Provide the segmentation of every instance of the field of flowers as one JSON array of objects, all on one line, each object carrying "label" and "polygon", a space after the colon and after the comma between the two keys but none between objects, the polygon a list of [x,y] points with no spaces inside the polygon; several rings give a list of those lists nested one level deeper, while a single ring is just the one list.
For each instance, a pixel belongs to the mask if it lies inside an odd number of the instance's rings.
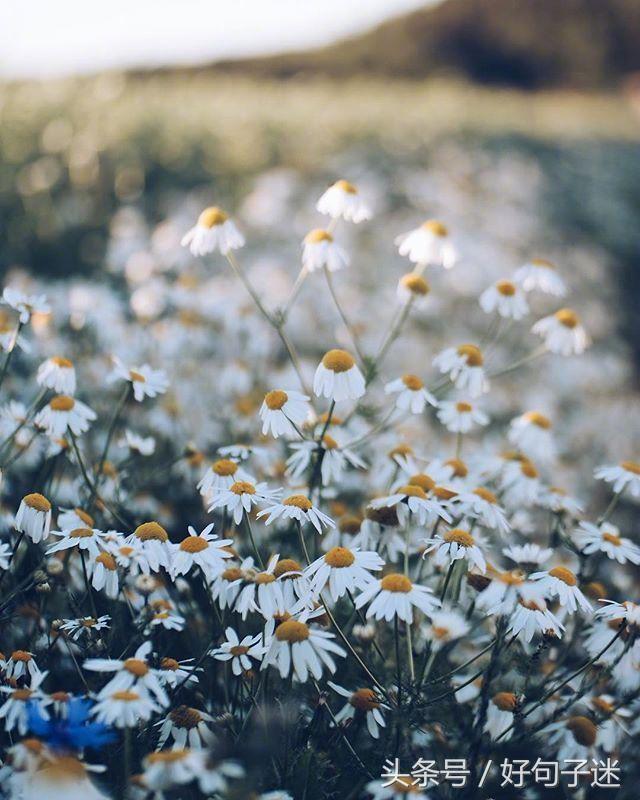
[{"label": "field of flowers", "polygon": [[[0,314],[0,728],[0,796],[13,800],[96,798],[442,798],[634,797],[640,689],[637,510],[640,494],[638,399],[634,384],[634,303],[625,303],[622,258],[632,251],[633,206],[624,193],[638,166],[597,177],[611,153],[635,148],[633,122],[612,102],[593,98],[599,122],[617,142],[574,140],[551,152],[543,136],[573,137],[579,125],[552,118],[553,101],[536,99],[537,139],[521,141],[524,106],[500,105],[504,139],[417,132],[435,107],[452,109],[448,124],[459,125],[464,104],[416,94],[402,126],[365,114],[372,102],[343,100],[341,117],[320,86],[308,89],[325,114],[306,115],[295,91],[286,134],[276,128],[278,90],[243,125],[242,86],[222,85],[210,110],[198,85],[156,96],[153,85],[125,94],[114,77],[92,82],[85,98],[75,85],[5,89],[0,198],[7,222],[0,250],[8,266]],[[572,169],[585,153],[597,199],[576,192]],[[372,105],[393,117],[404,98],[386,96]],[[176,99],[176,119],[164,129],[157,107]]]}]

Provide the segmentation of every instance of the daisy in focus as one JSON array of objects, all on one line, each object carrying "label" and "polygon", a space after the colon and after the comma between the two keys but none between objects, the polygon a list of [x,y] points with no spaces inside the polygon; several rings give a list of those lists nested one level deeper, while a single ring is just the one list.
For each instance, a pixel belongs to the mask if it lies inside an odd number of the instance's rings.
[{"label": "daisy in focus", "polygon": [[331,518],[315,507],[305,495],[292,495],[258,513],[258,518],[266,517],[265,522],[267,526],[280,519],[296,519],[300,524],[311,523],[318,533],[322,533],[322,527],[334,528],[335,524]]},{"label": "daisy in focus", "polygon": [[438,406],[438,401],[424,386],[424,384],[418,376],[411,374],[406,374],[399,378],[386,384],[385,389],[385,394],[396,394],[395,404],[397,408],[405,411],[409,411],[413,414],[422,414],[427,404],[434,406]]},{"label": "daisy in focus", "polygon": [[275,438],[284,435],[289,436],[298,434],[297,428],[302,427],[307,419],[310,411],[309,402],[309,397],[299,392],[291,390],[271,390],[265,396],[259,414],[263,423],[262,430],[263,435],[271,434]]},{"label": "daisy in focus", "polygon": [[50,531],[52,513],[50,501],[40,493],[31,493],[23,497],[15,517],[15,527],[18,532],[26,534],[32,542],[37,543],[47,538]]},{"label": "daisy in focus", "polygon": [[640,498],[640,463],[630,460],[626,460],[617,465],[605,465],[597,468],[594,474],[596,478],[611,484],[613,492],[617,494],[627,490],[632,497],[636,498]]},{"label": "daisy in focus", "polygon": [[270,490],[266,483],[259,483],[255,485],[247,481],[236,481],[227,489],[220,489],[211,493],[210,498],[209,513],[219,508],[224,508],[229,513],[236,524],[240,524],[245,514],[249,515],[253,507],[261,503],[272,503],[278,499],[282,490]]},{"label": "daisy in focus", "polygon": [[335,603],[348,592],[363,590],[370,583],[376,578],[370,573],[378,571],[384,566],[384,560],[375,552],[362,552],[357,547],[352,549],[347,547],[337,546],[329,550],[326,554],[315,561],[304,570],[305,577],[310,580],[313,594],[320,595],[326,586],[330,596]]},{"label": "daisy in focus", "polygon": [[324,668],[332,674],[336,672],[337,667],[333,656],[346,657],[346,651],[334,641],[334,635],[300,619],[291,618],[279,623],[267,641],[267,650],[261,666],[262,671],[272,664],[278,670],[283,680],[293,673],[293,678],[300,683],[306,682],[310,676],[320,681]]},{"label": "daisy in focus", "polygon": [[361,608],[369,603],[366,613],[366,617],[389,622],[395,617],[409,624],[413,623],[413,608],[417,608],[429,617],[440,605],[440,601],[434,597],[430,588],[415,584],[405,575],[398,573],[391,573],[375,580],[356,597],[356,608]]},{"label": "daisy in focus", "polygon": [[476,567],[480,573],[485,574],[487,566],[483,551],[472,534],[467,530],[456,528],[441,534],[437,534],[432,538],[423,540],[427,546],[423,557],[435,550],[434,563],[440,566],[448,566],[460,559],[465,559],[472,566]]},{"label": "daisy in focus", "polygon": [[182,239],[181,244],[188,247],[193,255],[197,257],[206,255],[218,250],[222,255],[226,255],[232,250],[241,248],[245,242],[244,237],[237,228],[235,224],[222,209],[214,206],[206,208],[200,215],[196,225],[187,232]]},{"label": "daisy in focus", "polygon": [[209,523],[199,535],[192,526],[188,526],[188,534],[180,543],[171,545],[172,555],[170,561],[173,576],[186,574],[192,570],[197,565],[209,581],[224,570],[226,560],[232,557],[227,548],[234,543],[231,539],[218,539],[217,535],[212,533],[215,524]]},{"label": "daisy in focus", "polygon": [[440,422],[452,433],[466,434],[473,430],[475,426],[485,426],[489,424],[489,419],[488,415],[474,404],[467,401],[460,400],[458,401],[440,401],[437,415]]},{"label": "daisy in focus", "polygon": [[44,429],[51,438],[60,439],[69,431],[75,436],[79,436],[88,430],[91,422],[95,421],[97,416],[93,410],[80,401],[68,395],[56,395],[39,411],[34,420],[36,426]]},{"label": "daisy in focus", "polygon": [[365,394],[365,381],[363,376],[356,364],[354,358],[346,351],[338,349],[331,349],[323,357],[315,372],[313,387],[314,393],[319,397],[325,397],[337,402],[350,399],[355,400]]},{"label": "daisy in focus", "polygon": [[219,646],[211,651],[211,655],[216,659],[223,662],[230,661],[233,674],[239,676],[244,672],[250,671],[253,665],[251,658],[260,663],[265,651],[262,641],[262,633],[254,636],[248,635],[241,639],[233,628],[227,627],[225,631],[226,640]]},{"label": "daisy in focus", "polygon": [[386,705],[382,703],[376,692],[370,688],[362,688],[351,691],[329,680],[328,685],[338,694],[348,701],[335,716],[335,722],[340,723],[346,720],[350,720],[359,715],[365,718],[368,732],[374,739],[378,739],[380,735],[380,728],[387,727],[381,709],[388,709]]},{"label": "daisy in focus", "polygon": [[574,613],[579,609],[589,613],[593,611],[592,606],[578,587],[576,575],[568,568],[561,566],[557,566],[545,572],[537,572],[530,575],[529,580],[537,582],[541,592],[548,598],[557,598],[561,606],[566,607],[570,613]]}]

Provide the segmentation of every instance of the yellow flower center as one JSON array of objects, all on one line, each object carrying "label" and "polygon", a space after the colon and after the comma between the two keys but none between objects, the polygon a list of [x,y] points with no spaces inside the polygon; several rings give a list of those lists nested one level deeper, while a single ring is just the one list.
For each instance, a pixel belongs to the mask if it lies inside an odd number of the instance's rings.
[{"label": "yellow flower center", "polygon": [[134,658],[129,658],[124,661],[123,668],[124,669],[136,677],[143,677],[149,673],[149,668],[146,663],[142,660]]},{"label": "yellow flower center", "polygon": [[332,234],[328,231],[323,229],[313,229],[306,235],[305,239],[305,243],[310,244],[316,244],[325,241],[332,242],[333,238]]},{"label": "yellow flower center", "polygon": [[170,750],[150,753],[145,757],[145,761],[150,765],[158,763],[167,764],[180,762],[188,756],[190,751],[186,749],[182,750]]},{"label": "yellow flower center", "polygon": [[304,511],[308,511],[312,508],[312,504],[306,496],[302,495],[292,495],[282,501],[283,505],[290,506],[294,506]]},{"label": "yellow flower center", "polygon": [[256,489],[254,485],[249,482],[243,481],[235,481],[230,488],[230,491],[237,495],[247,494],[252,495],[256,494]]},{"label": "yellow flower center", "polygon": [[568,308],[558,310],[555,314],[555,318],[564,326],[570,329],[576,328],[580,321],[578,315],[572,310]]},{"label": "yellow flower center", "polygon": [[400,573],[391,573],[382,578],[381,583],[381,589],[387,591],[394,593],[409,593],[412,589],[412,583],[408,577]]},{"label": "yellow flower center", "polygon": [[343,191],[348,194],[357,194],[357,189],[355,185],[344,179],[341,179],[335,182],[334,187],[339,189]]},{"label": "yellow flower center", "polygon": [[542,267],[550,269],[555,269],[555,265],[547,259],[541,258],[532,258],[530,261],[531,264],[538,267]]},{"label": "yellow flower center", "polygon": [[609,715],[614,712],[614,707],[612,703],[608,701],[601,697],[593,697],[591,700],[592,705],[599,711],[604,714]]},{"label": "yellow flower center", "polygon": [[180,728],[191,729],[196,727],[202,720],[202,716],[198,710],[184,705],[180,705],[169,713],[169,717],[173,724]]},{"label": "yellow flower center", "polygon": [[558,566],[549,570],[549,575],[556,578],[569,586],[577,586],[577,579],[573,572],[565,567]]},{"label": "yellow flower center", "polygon": [[640,475],[640,463],[628,460],[621,462],[620,466],[625,470],[632,473],[636,475]]},{"label": "yellow flower center", "polygon": [[95,559],[96,563],[101,564],[105,567],[104,568],[110,571],[116,571],[117,567],[116,561],[111,554],[106,552],[102,552]]},{"label": "yellow flower center", "polygon": [[134,533],[135,537],[144,542],[147,541],[156,540],[162,542],[167,542],[169,539],[168,535],[165,529],[155,521],[151,521],[142,524],[136,528]]},{"label": "yellow flower center", "polygon": [[487,489],[483,487],[478,487],[472,491],[473,493],[482,499],[491,504],[497,504],[497,499],[496,495]]},{"label": "yellow flower center", "polygon": [[435,497],[441,500],[449,500],[456,496],[457,496],[458,492],[441,486],[434,486],[433,493]]},{"label": "yellow flower center", "polygon": [[288,397],[287,393],[281,390],[272,390],[265,395],[264,401],[267,407],[271,410],[281,410],[287,401]]},{"label": "yellow flower center", "polygon": [[350,566],[355,562],[355,557],[349,549],[344,547],[336,546],[329,550],[324,557],[325,562],[332,568],[345,568]]},{"label": "yellow flower center", "polygon": [[522,462],[521,467],[521,472],[526,478],[534,479],[538,477],[538,471],[529,460]]},{"label": "yellow flower center", "polygon": [[323,438],[323,445],[325,450],[333,450],[338,448],[338,444],[334,438],[327,434],[325,434]]},{"label": "yellow flower center", "polygon": [[11,694],[12,699],[24,702],[30,699],[32,694],[32,690],[27,688],[23,688],[14,690]]},{"label": "yellow flower center", "polygon": [[238,567],[229,567],[223,571],[221,577],[228,582],[232,582],[240,579],[244,576],[242,570]]},{"label": "yellow flower center", "polygon": [[474,538],[469,532],[462,529],[457,528],[446,532],[443,536],[443,540],[448,543],[456,543],[463,547],[468,548],[474,546],[475,542]]},{"label": "yellow flower center", "polygon": [[342,373],[348,371],[354,367],[355,361],[352,355],[345,350],[337,349],[332,349],[327,352],[322,359],[322,363],[325,368],[336,373]]},{"label": "yellow flower center", "polygon": [[517,699],[515,694],[510,692],[499,692],[492,697],[492,702],[502,711],[514,712],[517,704]]},{"label": "yellow flower center", "polygon": [[429,284],[421,275],[411,272],[403,275],[400,279],[400,285],[412,294],[420,296],[426,296],[430,290]]},{"label": "yellow flower center", "polygon": [[240,645],[236,645],[231,647],[229,652],[234,656],[246,655],[250,649],[246,646]]},{"label": "yellow flower center", "polygon": [[[57,756],[52,760],[46,762],[41,771],[42,776],[46,780],[48,785],[53,785],[57,784],[61,789],[69,785],[70,781],[73,781],[75,786],[79,780],[86,779],[86,769],[83,763],[78,759],[72,756]],[[58,791],[54,789],[54,793],[58,795]]]},{"label": "yellow flower center", "polygon": [[31,661],[32,657],[30,653],[26,651],[20,650],[15,650],[11,655],[11,659],[15,662],[20,662],[27,663]]},{"label": "yellow flower center", "polygon": [[289,558],[285,558],[278,561],[274,570],[274,575],[278,578],[285,574],[293,572],[301,572],[301,565],[296,560]]},{"label": "yellow flower center", "polygon": [[70,532],[69,537],[76,539],[89,538],[93,536],[93,530],[88,528],[76,528]]},{"label": "yellow flower center", "polygon": [[79,508],[74,509],[75,514],[79,517],[82,522],[84,522],[87,527],[93,528],[95,524],[93,517],[83,510]]},{"label": "yellow flower center", "polygon": [[60,368],[64,368],[68,369],[73,367],[73,363],[68,359],[63,357],[57,356],[51,357],[51,362]]},{"label": "yellow flower center", "polygon": [[411,476],[408,480],[408,485],[416,486],[422,489],[425,493],[434,489],[436,485],[435,481],[428,475],[424,473],[419,473]]},{"label": "yellow flower center", "polygon": [[275,634],[277,641],[285,641],[291,644],[304,641],[308,639],[310,635],[309,627],[305,623],[295,620],[290,619],[283,622],[276,628]]},{"label": "yellow flower center", "polygon": [[185,552],[192,553],[197,553],[206,550],[209,546],[208,542],[204,538],[197,536],[191,535],[186,537],[180,542],[179,549]]},{"label": "yellow flower center", "polygon": [[122,690],[114,692],[111,696],[112,701],[113,700],[125,702],[133,702],[140,699],[140,695],[138,693],[128,690]]},{"label": "yellow flower center", "polygon": [[419,485],[415,484],[408,484],[401,487],[397,490],[397,494],[403,494],[409,497],[416,497],[422,499],[426,499],[426,493],[424,489]]},{"label": "yellow flower center", "polygon": [[478,367],[483,365],[484,359],[481,350],[476,345],[470,344],[463,344],[457,347],[457,354],[465,357],[467,365],[473,367]]},{"label": "yellow flower center", "polygon": [[463,478],[467,477],[468,473],[468,468],[466,464],[461,459],[453,458],[446,461],[444,465],[451,467],[453,470],[453,476]]},{"label": "yellow flower center", "polygon": [[350,705],[359,711],[366,712],[379,708],[380,704],[377,699],[376,693],[371,688],[361,688],[355,691],[354,691],[349,700]]},{"label": "yellow flower center", "polygon": [[457,401],[456,404],[456,409],[458,413],[471,413],[473,409],[472,405],[470,403],[463,401]]},{"label": "yellow flower center", "polygon": [[179,669],[179,662],[175,659],[168,657],[163,657],[160,662],[160,668],[165,670],[176,671]]},{"label": "yellow flower center", "polygon": [[52,398],[49,404],[51,410],[61,412],[67,412],[73,409],[76,401],[71,397],[66,395],[59,395],[53,398]]},{"label": "yellow flower center", "polygon": [[227,214],[218,207],[214,206],[215,207],[209,207],[202,211],[198,219],[198,225],[205,228],[209,229],[215,226],[224,224],[228,218]]},{"label": "yellow flower center", "polygon": [[418,376],[411,374],[406,374],[402,376],[402,381],[406,387],[410,390],[414,391],[418,391],[423,388],[424,385],[422,380]]},{"label": "yellow flower center", "polygon": [[622,544],[622,540],[620,536],[609,532],[602,532],[602,538],[603,540],[612,544],[616,546],[620,546]]},{"label": "yellow flower center", "polygon": [[499,573],[496,577],[501,582],[507,585],[520,585],[524,583],[524,575],[521,571],[517,570],[512,570]]},{"label": "yellow flower center", "polygon": [[448,230],[446,226],[441,222],[434,219],[430,219],[422,223],[421,227],[433,235],[442,238],[446,237],[448,234]]},{"label": "yellow flower center", "polygon": [[263,585],[272,583],[276,581],[276,578],[274,574],[267,572],[260,572],[255,575],[254,580],[255,584],[259,585]]},{"label": "yellow flower center", "polygon": [[131,369],[129,372],[130,381],[134,382],[145,383],[146,379],[144,375],[139,372],[135,370]]},{"label": "yellow flower center", "polygon": [[549,418],[539,412],[533,411],[525,413],[524,417],[527,421],[543,429],[547,430],[551,428],[552,424]]},{"label": "yellow flower center", "polygon": [[215,474],[222,477],[226,477],[234,475],[238,469],[238,465],[233,461],[229,459],[220,459],[213,463],[211,468]]},{"label": "yellow flower center", "polygon": [[507,297],[514,296],[516,292],[516,286],[511,281],[501,280],[496,283],[496,288],[499,293]]},{"label": "yellow flower center", "polygon": [[595,744],[597,736],[597,726],[587,717],[579,715],[570,718],[567,722],[567,728],[571,731],[576,742],[581,745],[589,747]]},{"label": "yellow flower center", "polygon": [[32,493],[25,496],[23,499],[25,505],[39,512],[45,513],[51,510],[51,504],[49,500],[41,494],[37,493]]},{"label": "yellow flower center", "polygon": [[82,619],[81,623],[80,623],[82,627],[88,628],[92,628],[93,627],[97,624],[97,620],[95,618],[91,617],[87,617],[83,619]]}]

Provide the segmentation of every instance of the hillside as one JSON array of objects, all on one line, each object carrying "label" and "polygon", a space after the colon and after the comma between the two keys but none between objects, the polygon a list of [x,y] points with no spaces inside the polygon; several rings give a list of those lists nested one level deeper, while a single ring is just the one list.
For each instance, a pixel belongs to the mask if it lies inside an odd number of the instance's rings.
[{"label": "hillside", "polygon": [[509,85],[529,89],[554,86],[589,88],[617,85],[626,75],[640,69],[640,2],[636,0],[445,0],[445,2],[392,20],[363,35],[314,51],[215,64],[216,69],[280,78],[312,73],[342,78],[363,73],[417,79],[435,75],[452,74],[485,84]]}]

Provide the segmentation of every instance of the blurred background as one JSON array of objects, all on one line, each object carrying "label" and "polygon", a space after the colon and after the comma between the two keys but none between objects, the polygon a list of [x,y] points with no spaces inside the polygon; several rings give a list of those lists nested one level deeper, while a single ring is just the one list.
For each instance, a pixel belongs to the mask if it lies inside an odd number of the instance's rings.
[{"label": "blurred background", "polygon": [[[5,273],[57,280],[123,281],[130,292],[132,315],[150,324],[163,313],[163,300],[152,292],[157,276],[180,266],[177,243],[202,206],[217,203],[229,209],[249,236],[248,265],[268,293],[276,277],[293,281],[299,266],[299,241],[318,221],[314,201],[330,181],[342,176],[358,183],[376,208],[376,221],[359,235],[355,285],[349,287],[355,315],[365,325],[379,285],[393,286],[403,269],[392,238],[427,217],[441,217],[455,231],[467,269],[453,278],[452,290],[468,298],[534,255],[556,260],[571,285],[571,302],[583,315],[601,353],[588,376],[593,414],[606,429],[612,414],[635,414],[640,361],[639,280],[640,234],[640,4],[635,0],[356,0],[237,0],[233,4],[198,0],[95,3],[35,0],[4,5],[0,13],[0,268]],[[637,425],[620,432],[620,444],[638,436]]]}]

